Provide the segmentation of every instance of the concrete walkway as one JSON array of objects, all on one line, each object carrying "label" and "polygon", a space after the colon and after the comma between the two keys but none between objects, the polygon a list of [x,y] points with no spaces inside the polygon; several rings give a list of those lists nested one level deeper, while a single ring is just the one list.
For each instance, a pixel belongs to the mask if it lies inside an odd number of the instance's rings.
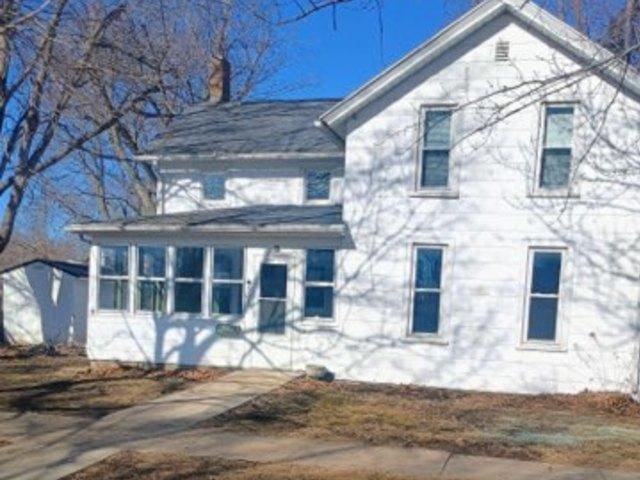
[{"label": "concrete walkway", "polygon": [[202,420],[215,416],[282,385],[291,379],[290,374],[267,371],[245,370],[229,374],[214,382],[196,385],[190,389],[112,414],[94,423],[66,418],[54,420],[58,428],[51,428],[36,436],[22,434],[45,422],[44,415],[30,414],[22,418],[0,418],[14,423],[4,428],[20,435],[15,444],[0,449],[0,479],[58,479],[86,467],[122,450],[132,450],[177,453],[199,456],[211,456],[260,462],[289,463],[340,470],[365,470],[390,473],[418,478],[434,477],[463,480],[496,480],[502,478],[516,480],[640,480],[640,474],[586,469],[504,459],[458,455],[427,449],[371,446],[355,442],[327,442],[303,438],[257,436],[229,432],[218,429],[195,427]]},{"label": "concrete walkway", "polygon": [[165,438],[160,442],[138,442],[130,446],[132,449],[144,451],[183,453],[195,456],[210,456],[270,463],[288,463],[339,470],[359,470],[381,472],[417,478],[428,478],[437,477],[445,479],[476,480],[640,480],[640,473],[616,472],[485,457],[451,454],[447,452],[418,448],[372,446],[354,442],[327,442],[311,439],[288,437],[271,437],[240,434],[221,431],[217,429],[196,429]]},{"label": "concrete walkway", "polygon": [[89,425],[79,425],[46,435],[39,435],[28,440],[22,439],[14,444],[0,449],[0,479],[56,479],[86,467],[136,443],[147,440],[159,444],[167,436],[187,429],[206,419],[220,414],[283,385],[292,378],[292,374],[273,371],[243,370],[228,374],[213,382],[197,384],[189,389],[164,396],[156,400],[114,413]]}]

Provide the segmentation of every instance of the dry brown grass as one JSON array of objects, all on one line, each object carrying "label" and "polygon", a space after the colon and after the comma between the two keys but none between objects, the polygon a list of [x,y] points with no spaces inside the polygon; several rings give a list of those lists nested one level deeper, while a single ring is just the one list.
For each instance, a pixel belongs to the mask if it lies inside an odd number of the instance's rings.
[{"label": "dry brown grass", "polygon": [[93,480],[98,478],[102,480],[140,479],[169,480],[178,478],[182,480],[342,480],[409,480],[405,477],[400,477],[383,474],[352,471],[335,471],[313,467],[302,467],[284,464],[260,464],[246,461],[204,457],[192,457],[184,455],[171,455],[156,453],[123,452],[67,477],[62,480]]},{"label": "dry brown grass", "polygon": [[3,447],[9,445],[11,443],[8,439],[0,437],[0,447]]},{"label": "dry brown grass", "polygon": [[140,367],[115,366],[93,369],[84,355],[77,349],[58,350],[55,355],[48,355],[41,349],[31,349],[24,347],[0,347],[0,409],[61,413],[98,417],[183,388],[196,381],[214,380],[227,372],[223,369],[173,370],[147,369]]},{"label": "dry brown grass", "polygon": [[340,381],[329,384],[301,379],[290,383],[276,391],[209,421],[206,425],[266,434],[293,435],[325,439],[353,439],[375,444],[384,444],[442,449],[454,452],[604,468],[640,471],[640,407],[624,396],[599,394],[530,396],[463,392],[407,386],[392,386]]}]

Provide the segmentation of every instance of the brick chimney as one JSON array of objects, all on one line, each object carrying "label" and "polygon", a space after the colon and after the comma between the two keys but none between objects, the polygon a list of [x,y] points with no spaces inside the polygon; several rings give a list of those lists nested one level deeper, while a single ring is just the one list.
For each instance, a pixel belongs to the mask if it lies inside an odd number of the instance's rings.
[{"label": "brick chimney", "polygon": [[230,101],[230,83],[231,67],[229,61],[225,58],[214,57],[211,63],[212,69],[208,84],[209,92],[209,101],[216,103],[222,103]]}]

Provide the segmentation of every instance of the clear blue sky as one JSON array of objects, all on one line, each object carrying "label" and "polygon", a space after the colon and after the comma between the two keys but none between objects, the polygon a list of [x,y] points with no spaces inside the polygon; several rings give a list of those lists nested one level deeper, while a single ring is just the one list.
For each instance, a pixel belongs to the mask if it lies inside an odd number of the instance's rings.
[{"label": "clear blue sky", "polygon": [[337,8],[337,28],[334,30],[331,10],[326,10],[286,28],[282,35],[291,37],[293,42],[287,49],[287,61],[285,67],[271,85],[290,85],[293,78],[298,85],[282,90],[275,87],[268,88],[269,93],[260,92],[257,96],[272,96],[280,98],[342,97],[350,92],[436,33],[463,11],[468,2],[464,0],[385,0],[382,15],[382,35],[376,9],[363,9],[356,0],[353,6],[348,5]]}]

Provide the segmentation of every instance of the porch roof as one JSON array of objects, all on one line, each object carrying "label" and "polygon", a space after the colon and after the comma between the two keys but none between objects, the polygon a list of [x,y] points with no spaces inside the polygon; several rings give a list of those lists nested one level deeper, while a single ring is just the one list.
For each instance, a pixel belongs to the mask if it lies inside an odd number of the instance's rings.
[{"label": "porch roof", "polygon": [[342,236],[346,233],[346,226],[342,219],[342,205],[319,206],[299,205],[257,205],[242,207],[192,211],[183,213],[152,215],[106,222],[88,222],[69,225],[66,231],[85,234],[126,232],[137,233],[175,232],[224,233],[291,233]]}]

